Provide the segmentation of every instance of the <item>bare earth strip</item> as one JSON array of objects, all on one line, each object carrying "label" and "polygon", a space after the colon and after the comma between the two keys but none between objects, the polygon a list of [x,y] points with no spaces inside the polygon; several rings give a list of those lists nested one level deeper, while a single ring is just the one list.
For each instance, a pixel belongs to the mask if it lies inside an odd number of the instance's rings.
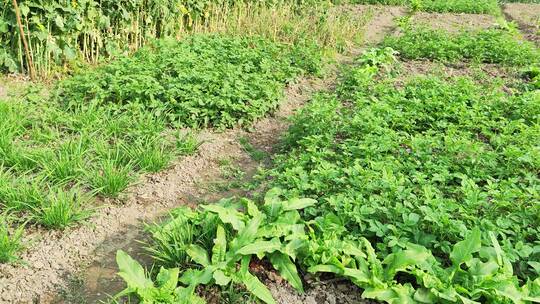
[{"label": "bare earth strip", "polygon": [[510,3],[512,4],[504,4],[503,11],[506,17],[511,20],[516,21],[524,33],[525,38],[536,43],[540,47],[540,4]]},{"label": "bare earth strip", "polygon": [[[324,79],[303,79],[288,88],[282,105],[272,117],[263,119],[255,124],[251,133],[236,129],[220,133],[205,131],[200,134],[200,138],[204,141],[197,154],[180,160],[167,170],[158,174],[143,177],[138,185],[131,187],[123,200],[104,201],[93,217],[87,224],[62,232],[39,230],[25,238],[30,244],[29,249],[22,255],[25,265],[0,265],[0,303],[51,303],[56,296],[57,291],[64,288],[67,283],[66,279],[103,255],[96,256],[96,250],[104,243],[118,242],[118,248],[122,247],[123,240],[129,240],[132,227],[140,227],[142,222],[152,221],[172,208],[180,205],[193,203],[190,198],[201,196],[200,182],[220,175],[218,161],[225,158],[245,159],[249,158],[238,143],[238,137],[247,136],[254,139],[255,146],[269,150],[277,141],[288,125],[286,118],[307,101],[314,92],[330,88],[335,81],[336,73]],[[375,44],[394,26],[393,19],[406,13],[404,9],[395,7],[380,7],[375,10],[373,21],[366,26],[366,42]],[[286,296],[281,287],[276,285],[271,290],[278,292],[275,297]],[[292,299],[282,299],[280,303],[299,303]],[[308,304],[310,299],[305,298]]]},{"label": "bare earth strip", "polygon": [[497,22],[495,17],[490,15],[474,14],[462,14],[440,13],[436,13],[416,12],[413,17],[413,23],[425,25],[435,29],[438,29],[452,32],[456,32],[460,30],[480,30],[489,28],[494,26]]}]

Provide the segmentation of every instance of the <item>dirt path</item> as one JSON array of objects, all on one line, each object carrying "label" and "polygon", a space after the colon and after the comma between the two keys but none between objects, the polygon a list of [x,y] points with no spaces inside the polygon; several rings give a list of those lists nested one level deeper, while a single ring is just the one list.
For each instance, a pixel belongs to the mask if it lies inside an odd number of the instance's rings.
[{"label": "dirt path", "polygon": [[540,4],[511,3],[503,5],[503,12],[506,18],[511,21],[514,21],[518,24],[526,39],[535,42],[537,46],[540,46]]},{"label": "dirt path", "polygon": [[[331,88],[336,76],[335,71],[324,79],[304,79],[286,89],[285,101],[274,116],[257,121],[250,133],[237,129],[219,133],[204,131],[198,136],[204,141],[196,155],[181,159],[164,172],[142,178],[138,184],[130,188],[122,200],[104,201],[102,206],[87,224],[63,232],[39,230],[25,238],[30,243],[28,251],[21,256],[25,262],[23,266],[0,265],[0,303],[94,303],[104,298],[104,292],[113,292],[121,288],[121,282],[114,280],[116,270],[113,257],[116,250],[121,248],[134,253],[135,257],[141,246],[135,241],[143,236],[141,232],[142,223],[154,220],[172,208],[184,204],[194,204],[212,193],[200,187],[201,183],[215,180],[220,174],[219,162],[224,159],[233,159],[245,169],[254,168],[259,164],[250,158],[238,141],[242,137],[249,137],[256,148],[270,152],[288,125],[287,119],[312,96],[314,92]],[[379,41],[393,26],[393,18],[406,14],[404,9],[395,7],[380,7],[375,10],[373,21],[366,26],[366,42],[371,44]],[[66,289],[70,282],[78,286],[79,294],[68,294],[63,297],[58,297],[58,289]],[[77,281],[81,274],[85,274],[83,283]],[[284,299],[282,303],[297,303],[289,300]],[[348,60],[352,57],[344,57],[340,61]],[[273,290],[281,288],[277,286]]]}]

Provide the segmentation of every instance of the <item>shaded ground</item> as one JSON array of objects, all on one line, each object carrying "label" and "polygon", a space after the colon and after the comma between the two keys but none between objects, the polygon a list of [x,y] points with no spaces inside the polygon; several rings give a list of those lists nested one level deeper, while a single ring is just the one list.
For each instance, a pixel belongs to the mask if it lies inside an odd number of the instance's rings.
[{"label": "shaded ground", "polygon": [[511,20],[516,21],[520,27],[526,39],[533,41],[540,46],[540,4],[510,3],[512,4],[504,4],[503,11],[506,17]]}]

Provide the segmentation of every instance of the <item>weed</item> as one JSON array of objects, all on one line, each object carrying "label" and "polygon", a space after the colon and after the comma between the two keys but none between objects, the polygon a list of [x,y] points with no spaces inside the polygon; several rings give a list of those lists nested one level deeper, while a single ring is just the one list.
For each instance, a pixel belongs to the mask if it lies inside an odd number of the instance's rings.
[{"label": "weed", "polygon": [[38,207],[33,208],[31,217],[33,221],[49,228],[56,228],[63,229],[73,225],[89,217],[91,213],[90,209],[86,211],[83,207],[90,197],[86,194],[83,194],[76,186],[67,191],[59,187],[51,190],[48,196],[41,203]]},{"label": "weed", "polygon": [[123,149],[125,149],[130,160],[143,171],[150,172],[157,172],[167,167],[173,158],[174,156],[166,141],[164,144],[162,138],[145,138],[143,137],[130,144],[124,144]]},{"label": "weed", "polygon": [[269,156],[268,155],[265,151],[257,149],[252,145],[246,137],[240,137],[239,142],[245,152],[247,152],[253,160],[260,162],[267,158]]},{"label": "weed", "polygon": [[87,179],[92,189],[103,195],[111,197],[116,197],[119,193],[127,188],[133,179],[132,175],[133,167],[131,163],[123,164],[116,159],[112,158],[104,158],[106,159],[99,160],[95,168],[91,171],[87,173]]},{"label": "weed", "polygon": [[192,132],[188,132],[184,134],[177,133],[176,138],[176,151],[181,155],[193,155],[198,149],[203,142],[198,139],[196,134]]},{"label": "weed", "polygon": [[24,225],[20,225],[13,229],[12,227],[14,224],[7,214],[3,213],[4,214],[0,214],[0,263],[10,263],[15,262],[19,260],[18,253],[24,248],[22,244],[22,237],[24,229]]}]

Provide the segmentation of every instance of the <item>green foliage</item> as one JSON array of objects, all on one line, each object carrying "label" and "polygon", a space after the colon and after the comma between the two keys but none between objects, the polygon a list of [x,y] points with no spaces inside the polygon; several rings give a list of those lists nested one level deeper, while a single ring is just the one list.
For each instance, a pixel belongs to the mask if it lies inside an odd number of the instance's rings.
[{"label": "green foliage", "polygon": [[35,222],[49,228],[56,228],[63,229],[87,218],[91,215],[90,211],[83,208],[89,197],[76,188],[74,186],[72,189],[67,191],[61,188],[58,188],[51,191],[46,199],[40,203],[38,207],[33,207],[32,216]]},{"label": "green foliage", "polygon": [[530,67],[524,71],[523,75],[525,79],[529,81],[530,85],[535,89],[540,89],[540,66],[532,66]]},{"label": "green foliage", "polygon": [[415,77],[403,79],[392,70],[392,50],[378,50],[369,52],[358,60],[359,65],[347,71],[334,94],[319,94],[296,116],[284,141],[286,149],[275,160],[275,169],[271,170],[272,185],[281,187],[289,197],[312,197],[321,202],[316,208],[305,208],[303,216],[313,229],[308,251],[301,256],[301,262],[315,272],[330,272],[345,276],[366,290],[364,296],[395,303],[419,301],[426,303],[484,301],[491,303],[527,301],[527,297],[537,299],[539,282],[536,262],[540,257],[540,241],[538,193],[540,188],[538,143],[540,138],[538,90],[507,95],[496,83],[477,83],[466,77],[439,78],[432,76]]},{"label": "green foliage", "polygon": [[179,269],[175,268],[168,269],[161,267],[159,272],[156,277],[155,282],[153,282],[140,264],[123,251],[119,250],[116,255],[116,259],[119,269],[119,274],[127,284],[127,288],[115,296],[115,298],[120,298],[127,295],[134,295],[143,303],[151,304],[166,303],[191,304],[199,304],[206,302],[194,294],[195,285],[191,285],[187,287],[177,286],[179,282]]},{"label": "green foliage", "polygon": [[450,1],[446,0],[420,0],[419,3],[419,10],[431,12],[450,13],[461,13],[484,14],[491,14],[495,15],[500,14],[500,9],[497,0],[478,0],[474,1],[464,0],[454,0]]},{"label": "green foliage", "polygon": [[500,14],[500,11],[497,0],[480,0],[476,1],[464,0],[352,0],[351,3],[368,4],[401,5],[407,5],[416,10],[431,12],[448,13],[460,13],[483,14],[491,14],[495,15]]},{"label": "green foliage", "polygon": [[477,31],[463,31],[456,33],[449,33],[442,30],[436,30],[425,27],[406,25],[402,29],[403,33],[399,36],[389,36],[384,41],[382,45],[393,48],[400,53],[401,57],[407,59],[427,59],[454,62],[466,59],[486,63],[498,63],[513,66],[525,66],[539,61],[540,55],[539,51],[532,43],[520,40],[510,31],[499,29],[493,29]]},{"label": "green foliage", "polygon": [[232,283],[241,285],[264,303],[275,303],[269,291],[249,269],[250,261],[254,258],[262,259],[266,257],[280,274],[298,291],[303,291],[302,282],[294,262],[302,249],[306,247],[307,236],[300,212],[302,209],[313,206],[316,202],[310,199],[293,199],[286,201],[281,200],[281,189],[272,189],[266,194],[263,205],[259,207],[252,201],[247,199],[235,200],[222,200],[219,204],[203,206],[195,212],[187,208],[181,208],[174,211],[170,220],[163,224],[148,226],[153,237],[148,249],[158,263],[192,268],[185,271],[179,280],[186,285],[215,284],[225,287]]},{"label": "green foliage", "polygon": [[16,228],[13,228],[13,222],[6,213],[0,215],[0,263],[9,263],[18,261],[19,259],[17,255],[19,251],[23,249],[22,241],[22,237],[24,229],[24,225],[14,226]]},{"label": "green foliage", "polygon": [[124,111],[135,108],[153,112],[159,116],[164,115],[170,123],[180,126],[211,126],[222,128],[248,124],[272,110],[278,105],[285,84],[291,81],[301,73],[319,73],[321,64],[320,55],[315,47],[305,45],[287,46],[260,38],[232,38],[217,36],[200,35],[187,38],[181,41],[159,41],[138,51],[133,57],[124,57],[96,69],[72,77],[59,84],[59,100],[69,106],[82,103],[89,103],[114,106],[118,109]]},{"label": "green foliage", "polygon": [[183,134],[184,135],[178,134],[176,136],[176,151],[181,155],[193,155],[198,149],[202,142],[198,140],[197,136],[192,132],[190,132]]}]

